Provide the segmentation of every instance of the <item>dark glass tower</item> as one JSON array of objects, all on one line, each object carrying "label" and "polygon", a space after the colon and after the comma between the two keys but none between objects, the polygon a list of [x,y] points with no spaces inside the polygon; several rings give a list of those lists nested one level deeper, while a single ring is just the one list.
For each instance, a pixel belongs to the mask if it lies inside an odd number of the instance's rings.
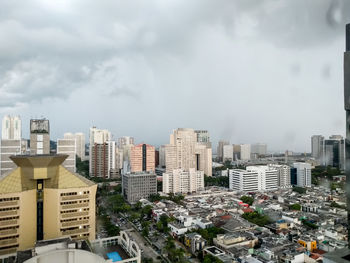
[{"label": "dark glass tower", "polygon": [[345,157],[346,187],[347,202],[348,218],[348,246],[350,249],[350,228],[349,230],[350,222],[350,24],[346,24],[346,50],[344,53],[344,104],[346,112],[346,132],[345,153]]}]

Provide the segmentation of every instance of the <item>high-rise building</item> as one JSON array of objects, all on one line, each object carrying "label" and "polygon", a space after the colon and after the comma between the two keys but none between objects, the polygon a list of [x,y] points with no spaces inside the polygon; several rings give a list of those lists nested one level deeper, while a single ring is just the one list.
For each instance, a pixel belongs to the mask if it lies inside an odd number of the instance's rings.
[{"label": "high-rise building", "polygon": [[264,155],[268,154],[267,153],[267,144],[261,143],[256,143],[251,145],[251,154],[255,154],[259,156]]},{"label": "high-rise building", "polygon": [[1,138],[4,140],[21,140],[22,135],[21,124],[21,120],[19,116],[16,116],[12,117],[8,115],[5,115],[2,121],[2,133]]},{"label": "high-rise building", "polygon": [[14,253],[18,250],[26,250],[34,247],[36,241],[52,239],[60,237],[68,236],[74,239],[84,239],[95,240],[95,200],[97,185],[83,177],[76,174],[72,173],[61,165],[67,156],[65,155],[23,155],[10,157],[18,167],[0,179],[0,214],[1,218],[0,231],[0,254],[7,254]]},{"label": "high-rise building", "polygon": [[293,167],[296,168],[297,185],[301,187],[311,187],[311,164],[307,163],[297,162],[299,163],[293,163]]},{"label": "high-rise building", "polygon": [[120,175],[119,156],[119,152],[116,141],[108,141],[104,143],[96,143],[92,146],[91,150],[90,159],[91,159],[90,166],[90,176],[94,177],[111,178],[115,178]]},{"label": "high-rise building", "polygon": [[50,154],[50,133],[49,120],[45,119],[31,119],[30,122],[30,154],[33,155],[46,154]]},{"label": "high-rise building", "polygon": [[313,135],[311,138],[311,147],[312,157],[313,157],[317,160],[322,160],[324,152],[324,137],[321,135]]},{"label": "high-rise building", "polygon": [[68,156],[62,164],[66,169],[74,173],[76,172],[76,140],[74,139],[58,139],[57,142],[57,154],[63,154],[68,155]]},{"label": "high-rise building", "polygon": [[289,188],[291,185],[291,170],[290,166],[286,165],[270,164],[268,166],[278,171],[278,187],[281,188]]},{"label": "high-rise building", "polygon": [[173,131],[173,134],[170,135],[170,144],[165,146],[166,155],[165,153],[166,172],[170,172],[175,169],[181,169],[187,171],[191,168],[194,168],[198,170],[202,170],[208,176],[212,176],[212,151],[208,144],[198,143],[197,140],[197,136],[193,129],[181,128]]},{"label": "high-rise building", "polygon": [[163,182],[163,193],[189,193],[196,192],[200,190],[204,189],[204,171],[197,171],[193,168],[191,168],[187,171],[180,169],[176,169],[170,172],[163,173],[162,184]]},{"label": "high-rise building", "polygon": [[[104,156],[106,155],[108,159],[108,147],[106,144],[106,142],[111,140],[111,133],[107,130],[97,129],[96,127],[92,127],[91,129],[90,127],[89,150],[89,164],[90,162],[89,171],[90,175],[95,174],[101,174],[97,172],[99,166],[102,170],[107,170],[109,169],[105,169],[102,167],[108,167],[108,163],[107,165],[108,160]],[[107,171],[106,172],[106,173],[102,172],[103,177],[105,177]],[[99,161],[103,161],[103,163],[98,163]],[[93,163],[94,165],[94,172],[93,169]],[[98,156],[95,155],[98,154]],[[96,146],[99,145],[101,146]],[[105,150],[103,149],[106,148]]]},{"label": "high-rise building", "polygon": [[233,154],[234,158],[232,159],[236,160],[236,161],[241,159],[241,145],[233,145]]},{"label": "high-rise building", "polygon": [[233,145],[224,145],[223,148],[223,158],[222,156],[223,162],[228,161],[233,161]]},{"label": "high-rise building", "polygon": [[123,148],[124,146],[129,145],[134,145],[134,138],[129,136],[122,136],[124,137],[120,137],[118,140],[118,143],[119,147]]},{"label": "high-rise building", "polygon": [[195,130],[195,131],[197,138],[197,142],[200,143],[208,145],[210,148],[211,146],[211,145],[209,133],[207,130]]},{"label": "high-rise building", "polygon": [[130,162],[131,170],[132,173],[138,172],[155,171],[155,147],[147,144],[140,144],[138,145],[132,146],[131,151],[131,158]]},{"label": "high-rise building", "polygon": [[327,166],[331,166],[336,167],[340,169],[345,169],[345,143],[343,137],[339,135],[332,135],[328,139],[324,141],[324,165]]},{"label": "high-rise building", "polygon": [[108,148],[108,172],[109,178],[116,178],[120,176],[120,170],[121,166],[119,164],[119,152],[116,141],[109,141],[107,142]]},{"label": "high-rise building", "polygon": [[161,167],[165,167],[166,163],[165,165],[165,146],[163,145],[162,144],[159,148],[159,166]]},{"label": "high-rise building", "polygon": [[217,150],[217,157],[219,161],[223,161],[223,149],[224,145],[230,145],[229,141],[220,140],[218,143]]},{"label": "high-rise building", "polygon": [[86,159],[85,158],[85,137],[84,133],[74,133],[76,134],[70,133],[65,133],[64,135],[64,139],[75,139],[76,143],[76,155],[82,160]]},{"label": "high-rise building", "polygon": [[127,173],[122,175],[122,190],[124,198],[130,203],[135,203],[142,199],[148,199],[152,195],[157,194],[157,175],[153,172],[140,172],[138,173]]},{"label": "high-rise building", "polygon": [[257,191],[269,191],[278,189],[278,172],[275,168],[267,166],[247,166],[246,170],[240,169],[233,169],[229,170],[229,188],[233,190],[240,191],[254,192]]},{"label": "high-rise building", "polygon": [[250,160],[251,158],[251,145],[249,144],[241,144],[240,147],[240,159],[243,160]]}]

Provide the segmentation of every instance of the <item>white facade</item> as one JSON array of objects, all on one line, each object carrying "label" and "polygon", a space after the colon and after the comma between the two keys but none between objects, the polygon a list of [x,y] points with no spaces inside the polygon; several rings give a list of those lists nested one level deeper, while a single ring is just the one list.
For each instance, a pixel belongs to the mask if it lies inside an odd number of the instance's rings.
[{"label": "white facade", "polygon": [[163,145],[159,147],[159,166],[161,167],[165,167],[166,163],[165,165],[165,146]]},{"label": "white facade", "polygon": [[204,171],[197,171],[193,168],[190,168],[188,172],[181,169],[176,169],[171,172],[163,173],[163,193],[189,193],[196,192],[201,189],[204,189]]},{"label": "white facade", "polygon": [[118,144],[120,148],[121,146],[121,148],[125,146],[126,145],[134,145],[134,138],[129,136],[124,136],[118,139]]},{"label": "white facade", "polygon": [[2,134],[1,138],[4,140],[21,140],[22,135],[21,132],[21,120],[19,116],[16,116],[12,117],[8,115],[5,115],[2,121]]},{"label": "white facade", "polygon": [[320,159],[323,157],[324,151],[324,137],[321,135],[313,135],[311,138],[311,147],[312,157],[314,157],[316,159]]},{"label": "white facade", "polygon": [[227,161],[233,161],[233,145],[224,145],[223,148],[223,156],[222,158],[224,162]]},{"label": "white facade", "polygon": [[290,166],[286,165],[270,164],[268,166],[277,170],[278,172],[278,186],[281,188],[287,188],[291,187],[291,177]]},{"label": "white facade", "polygon": [[75,173],[76,171],[76,140],[74,139],[58,139],[57,142],[57,154],[65,154],[69,156],[65,159],[65,160],[62,165],[68,170]]},{"label": "white facade", "polygon": [[297,169],[297,185],[301,187],[311,187],[311,164],[298,162],[293,164],[293,167]]},{"label": "white facade", "polygon": [[0,175],[6,174],[12,170],[17,167],[16,165],[10,158],[11,155],[17,155],[22,153],[22,145],[21,140],[6,140],[2,139],[0,145]]},{"label": "white facade", "polygon": [[247,166],[246,170],[238,169],[233,169],[229,170],[229,185],[230,189],[240,191],[269,191],[278,189],[278,171],[272,167],[264,166]]},{"label": "white facade", "polygon": [[240,147],[241,152],[240,153],[240,159],[243,160],[250,160],[251,158],[251,145],[249,144],[241,144]]},{"label": "white facade", "polygon": [[75,139],[76,143],[76,155],[83,160],[85,159],[85,135],[82,133],[74,133],[76,134],[70,133],[65,133],[64,135],[64,139]]}]

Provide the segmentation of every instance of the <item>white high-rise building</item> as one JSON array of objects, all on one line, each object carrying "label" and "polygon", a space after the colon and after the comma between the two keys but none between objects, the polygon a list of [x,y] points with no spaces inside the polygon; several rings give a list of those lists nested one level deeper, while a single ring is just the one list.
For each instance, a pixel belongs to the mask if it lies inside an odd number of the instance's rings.
[{"label": "white high-rise building", "polygon": [[321,135],[313,135],[311,138],[311,147],[312,157],[313,157],[317,160],[322,160],[322,158],[324,154],[324,137]]},{"label": "white high-rise building", "polygon": [[181,169],[176,169],[169,173],[163,173],[163,193],[189,193],[196,192],[199,190],[204,189],[204,171],[197,171],[193,168],[190,168],[188,172]]},{"label": "white high-rise building", "polygon": [[253,154],[262,155],[266,155],[267,153],[267,144],[261,143],[256,143],[251,145],[251,153]]},{"label": "white high-rise building", "polygon": [[2,134],[1,138],[4,140],[21,140],[22,135],[21,130],[21,118],[18,116],[13,116],[5,115],[2,121]]},{"label": "white high-rise building", "polygon": [[174,130],[170,137],[170,144],[165,145],[165,157],[166,171],[170,172],[175,169],[181,169],[187,171],[191,168],[195,168],[197,170],[202,170],[208,176],[212,176],[212,150],[208,143],[197,143],[197,135],[193,129],[181,128]]},{"label": "white high-rise building", "polygon": [[240,147],[240,159],[243,160],[250,160],[251,158],[251,145],[249,144],[241,144]]},{"label": "white high-rise building", "polygon": [[134,145],[134,138],[129,136],[122,136],[124,137],[120,137],[118,140],[118,143],[119,147],[123,148],[126,145]]},{"label": "white high-rise building", "polygon": [[165,167],[166,163],[165,165],[165,146],[163,145],[162,144],[159,148],[159,166],[161,167]]},{"label": "white high-rise building", "polygon": [[76,134],[70,133],[65,133],[64,135],[64,139],[74,139],[76,142],[76,155],[82,160],[86,159],[85,158],[85,137],[84,133],[74,133]]},{"label": "white high-rise building", "polygon": [[[97,154],[101,151],[100,150],[99,147],[96,147],[95,151],[91,151],[93,150],[92,147],[96,145],[100,145],[104,144],[112,139],[110,131],[106,130],[107,129],[101,130],[103,129],[97,129],[96,127],[92,127],[91,129],[90,127],[90,135],[89,142],[90,140],[89,149],[89,158],[90,164],[89,169],[89,173],[92,174],[92,166],[94,155],[93,157],[94,153]],[[95,164],[96,166],[94,167],[99,167],[101,166],[97,163]],[[95,161],[97,160],[95,157]]]},{"label": "white high-rise building", "polygon": [[70,171],[75,173],[76,171],[76,140],[74,139],[58,139],[57,142],[57,154],[64,154],[68,155],[68,156],[62,164],[66,169]]},{"label": "white high-rise building", "polygon": [[246,191],[250,192],[259,191],[269,191],[278,189],[278,171],[272,167],[266,166],[247,166],[246,170],[238,169],[233,169],[229,170],[229,185],[230,189],[238,191]]},{"label": "white high-rise building", "polygon": [[223,158],[222,156],[223,162],[228,161],[233,161],[233,145],[224,145],[223,148]]},{"label": "white high-rise building", "polygon": [[297,185],[301,187],[311,187],[311,164],[309,163],[296,162],[298,163],[293,163],[293,167],[296,168],[297,178]]},{"label": "white high-rise building", "polygon": [[270,164],[268,166],[277,170],[278,172],[278,186],[281,188],[287,188],[291,187],[291,171],[290,166],[286,165]]},{"label": "white high-rise building", "polygon": [[119,168],[121,168],[121,166],[119,166],[119,152],[116,141],[109,141],[107,142],[108,146],[108,165],[109,177],[112,178],[119,176]]}]

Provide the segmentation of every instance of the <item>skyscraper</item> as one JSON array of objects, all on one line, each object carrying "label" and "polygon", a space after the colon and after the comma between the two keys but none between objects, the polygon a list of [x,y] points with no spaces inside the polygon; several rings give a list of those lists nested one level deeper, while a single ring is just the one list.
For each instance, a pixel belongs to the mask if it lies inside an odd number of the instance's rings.
[{"label": "skyscraper", "polygon": [[65,133],[64,135],[64,139],[75,139],[76,143],[76,155],[82,160],[86,159],[85,158],[85,137],[84,133],[74,133],[76,134],[70,133]]},{"label": "skyscraper", "polygon": [[324,137],[321,135],[313,135],[311,138],[311,146],[312,158],[313,156],[316,160],[320,160],[322,164],[322,160],[324,155]]},{"label": "skyscraper", "polygon": [[307,163],[297,162],[298,163],[293,163],[293,167],[296,168],[296,175],[297,185],[301,187],[310,187],[311,185],[311,164]]},{"label": "skyscraper", "polygon": [[219,161],[223,161],[223,149],[224,145],[228,145],[230,144],[229,141],[220,140],[218,143],[217,150],[217,157]]},{"label": "skyscraper", "polygon": [[[96,127],[92,127],[91,129],[90,127],[89,148],[89,164],[90,162],[89,171],[90,175],[95,176],[92,174],[101,174],[96,172],[99,167],[103,170],[107,171],[102,173],[102,177],[105,177],[108,169],[104,169],[104,168],[106,164],[108,168],[108,146],[106,142],[111,140],[111,133],[107,130],[97,129]],[[102,162],[103,161],[105,163],[99,163],[100,161]],[[93,163],[94,165],[94,172],[93,169]]]},{"label": "skyscraper", "polygon": [[46,154],[50,154],[50,133],[49,120],[45,119],[31,119],[30,122],[30,155]]},{"label": "skyscraper", "polygon": [[207,130],[195,130],[195,132],[197,136],[197,142],[200,143],[206,144],[211,147],[211,145],[209,133]]},{"label": "skyscraper", "polygon": [[345,143],[343,137],[340,135],[332,135],[328,139],[324,141],[324,155],[322,159],[324,160],[324,165],[336,167],[340,169],[344,169],[345,167]]},{"label": "skyscraper", "polygon": [[166,155],[165,153],[166,171],[169,172],[175,169],[182,169],[187,171],[191,168],[194,168],[198,170],[202,170],[208,176],[212,176],[212,153],[211,148],[207,144],[197,143],[197,136],[193,129],[181,128],[174,130],[170,137],[170,143],[165,146]]},{"label": "skyscraper", "polygon": [[95,240],[95,200],[97,185],[83,177],[72,173],[63,167],[62,163],[67,156],[65,155],[23,155],[10,157],[18,167],[8,174],[0,179],[0,214],[1,218],[0,231],[0,254],[5,254],[14,253],[18,250],[23,250],[33,248],[37,240],[46,240],[61,237],[68,236],[74,239],[84,239]]},{"label": "skyscraper", "polygon": [[268,154],[267,153],[267,145],[263,143],[256,143],[251,145],[251,153],[253,154],[257,154],[259,156]]},{"label": "skyscraper", "polygon": [[233,145],[224,145],[223,148],[223,156],[222,158],[224,162],[227,161],[233,161]]},{"label": "skyscraper", "polygon": [[155,147],[147,144],[140,144],[138,145],[132,146],[131,151],[131,158],[130,162],[131,170],[132,173],[138,172],[155,171]]},{"label": "skyscraper", "polygon": [[76,141],[73,137],[73,139],[58,139],[57,142],[57,154],[63,154],[68,155],[68,156],[62,164],[66,169],[74,173],[76,172]]},{"label": "skyscraper", "polygon": [[171,172],[163,173],[163,184],[162,188],[164,193],[190,193],[195,192],[199,190],[204,189],[204,175],[203,171],[197,171],[193,168],[191,168],[187,171],[180,169],[175,169]]},{"label": "skyscraper", "polygon": [[19,116],[14,116],[12,117],[8,115],[5,115],[2,121],[2,134],[1,138],[4,140],[21,140],[22,135],[21,124],[21,120]]},{"label": "skyscraper", "polygon": [[250,160],[251,158],[251,145],[249,144],[241,144],[240,147],[240,159],[243,160]]},{"label": "skyscraper", "polygon": [[122,136],[124,137],[120,137],[118,140],[118,144],[120,148],[121,146],[121,148],[125,146],[126,145],[134,145],[134,138],[129,136]]}]

